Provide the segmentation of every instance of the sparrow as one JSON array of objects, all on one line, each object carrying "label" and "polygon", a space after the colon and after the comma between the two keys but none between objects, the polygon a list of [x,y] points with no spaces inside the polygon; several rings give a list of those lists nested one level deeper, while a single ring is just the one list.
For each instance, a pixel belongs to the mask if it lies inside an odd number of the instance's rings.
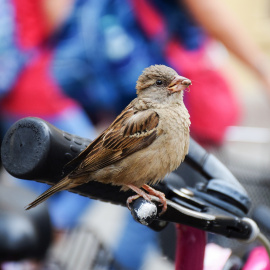
[{"label": "sparrow", "polygon": [[189,135],[190,117],[183,101],[184,90],[191,85],[191,81],[185,77],[179,76],[175,70],[164,65],[152,65],[144,70],[137,80],[136,89],[137,96],[120,114],[107,129],[100,134],[96,139],[69,164],[79,164],[70,173],[27,206],[26,210],[33,208],[57,192],[62,190],[71,189],[79,185],[92,181],[121,186],[121,190],[132,190],[137,194],[127,199],[127,207],[134,200],[140,196],[151,202],[151,195],[158,197],[162,205],[161,215],[167,210],[165,194],[149,186],[155,184],[164,179],[165,176],[177,168],[183,161],[189,149]]}]

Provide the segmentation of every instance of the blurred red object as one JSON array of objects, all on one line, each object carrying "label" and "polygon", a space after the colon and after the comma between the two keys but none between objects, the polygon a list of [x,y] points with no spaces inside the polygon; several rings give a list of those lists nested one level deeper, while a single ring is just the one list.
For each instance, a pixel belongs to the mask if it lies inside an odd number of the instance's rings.
[{"label": "blurred red object", "polygon": [[[170,64],[181,74],[189,78],[192,82],[189,93],[185,95],[185,102],[191,117],[191,133],[194,139],[203,144],[222,144],[226,130],[228,126],[235,125],[238,121],[240,117],[240,107],[231,87],[223,76],[219,71],[212,67],[206,54],[205,53],[205,47],[203,47],[198,50],[186,50],[176,40],[172,40],[167,47],[166,56]],[[205,46],[208,45],[206,41]]]}]

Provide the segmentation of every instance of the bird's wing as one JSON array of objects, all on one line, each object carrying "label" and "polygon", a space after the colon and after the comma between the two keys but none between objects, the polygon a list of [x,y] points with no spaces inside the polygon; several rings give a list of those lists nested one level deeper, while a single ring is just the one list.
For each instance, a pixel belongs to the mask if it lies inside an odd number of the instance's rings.
[{"label": "bird's wing", "polygon": [[139,111],[130,106],[128,106],[115,120],[108,128],[85,149],[73,162],[79,164],[77,168],[70,174],[70,178],[75,178],[80,177],[89,173],[103,168],[123,159],[129,155],[150,145],[157,137],[157,128],[159,121],[159,117],[157,113],[151,110]]}]

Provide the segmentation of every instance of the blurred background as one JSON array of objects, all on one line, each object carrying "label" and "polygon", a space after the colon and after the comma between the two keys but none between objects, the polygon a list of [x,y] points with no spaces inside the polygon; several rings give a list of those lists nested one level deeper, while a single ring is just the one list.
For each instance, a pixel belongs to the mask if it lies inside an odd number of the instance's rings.
[{"label": "blurred background", "polygon": [[[236,85],[235,90],[236,88],[237,93],[243,100],[244,111],[241,125],[248,125],[262,127],[269,127],[267,116],[269,104],[268,103],[267,97],[264,93],[263,89],[264,87],[258,78],[249,68],[236,58],[233,54],[229,53],[228,61],[226,62],[225,71],[229,76],[234,76],[233,80]],[[268,27],[270,22],[269,13],[270,13],[269,8],[270,9],[268,1],[258,1],[256,4],[251,1],[233,1],[228,0],[224,1],[230,10],[241,22],[252,39],[269,58],[270,52],[270,35]]]},{"label": "blurred background", "polygon": [[[68,132],[92,139],[96,137],[135,96],[135,83],[143,69],[152,64],[165,64],[171,66],[180,74],[192,80],[190,92],[185,93],[185,103],[191,114],[191,135],[209,151],[213,153],[230,169],[246,188],[254,203],[251,214],[261,205],[270,206],[269,196],[270,154],[270,61],[270,2],[265,0],[252,1],[248,0],[203,1],[197,0],[170,1],[154,0],[103,0],[38,0],[0,0],[0,115],[1,141],[7,129],[16,121],[26,116],[37,116]],[[51,198],[49,202],[27,214],[27,220],[37,220],[40,214],[47,230],[40,233],[48,235],[40,251],[34,254],[38,244],[27,253],[17,253],[12,257],[12,248],[3,245],[0,253],[3,269],[79,269],[77,257],[81,262],[81,268],[92,263],[92,269],[174,269],[172,260],[164,255],[159,243],[159,234],[135,222],[127,209],[90,200],[66,191]],[[23,206],[30,202],[34,196],[47,189],[47,185],[11,178],[2,167],[0,182],[3,192],[1,202],[3,214],[8,216],[11,211],[18,213],[24,221],[16,221],[31,239],[37,233],[31,233],[26,221]],[[221,245],[239,252],[239,246],[223,239],[216,240]],[[11,194],[21,194],[25,192],[25,197],[12,206]],[[87,252],[80,254],[80,246]],[[42,238],[35,238],[35,242],[40,242]]]}]

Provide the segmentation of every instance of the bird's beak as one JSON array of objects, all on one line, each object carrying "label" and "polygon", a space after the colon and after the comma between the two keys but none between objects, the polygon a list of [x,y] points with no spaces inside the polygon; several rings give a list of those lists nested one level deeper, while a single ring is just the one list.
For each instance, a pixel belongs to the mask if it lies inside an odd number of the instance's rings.
[{"label": "bird's beak", "polygon": [[168,90],[172,91],[172,93],[177,92],[179,92],[186,89],[190,84],[191,86],[191,81],[188,79],[184,77],[178,75],[178,76],[175,77],[168,87]]}]

